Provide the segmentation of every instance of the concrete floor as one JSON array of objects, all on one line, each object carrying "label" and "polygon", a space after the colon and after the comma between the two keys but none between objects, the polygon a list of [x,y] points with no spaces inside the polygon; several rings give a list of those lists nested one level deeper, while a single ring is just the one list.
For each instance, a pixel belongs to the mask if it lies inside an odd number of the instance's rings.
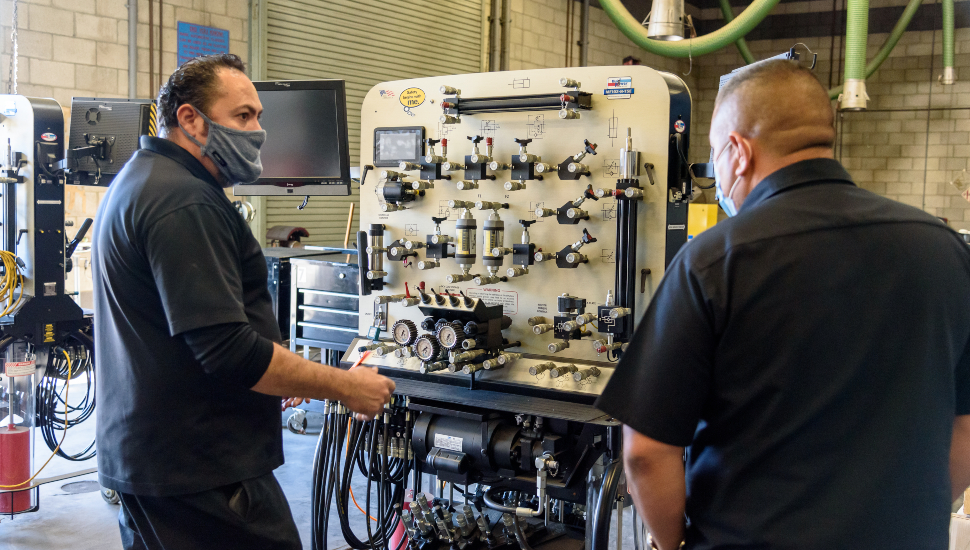
[{"label": "concrete floor", "polygon": [[[121,548],[117,522],[118,506],[106,503],[98,492],[69,494],[60,488],[67,483],[88,480],[97,481],[96,473],[41,486],[39,512],[13,516],[0,516],[0,550],[33,550],[59,548],[69,548],[73,550],[113,550]],[[311,468],[317,437],[309,435],[296,435],[283,428],[286,463],[275,472],[287,497],[306,549],[310,548],[311,503],[310,498]],[[94,435],[94,419],[70,429],[64,446],[69,453],[86,446]],[[97,460],[75,463],[55,457],[39,477],[49,477],[94,467]],[[346,547],[336,517],[332,517],[328,543],[330,550]],[[632,524],[632,509],[627,508],[624,515],[623,548],[633,549]],[[351,517],[351,524],[360,539],[367,537],[363,515],[355,510]],[[48,458],[49,452],[41,440],[37,442],[35,459],[39,464]],[[364,481],[359,474],[354,479],[354,491],[358,498],[365,493]],[[617,548],[613,541],[610,547]]]}]

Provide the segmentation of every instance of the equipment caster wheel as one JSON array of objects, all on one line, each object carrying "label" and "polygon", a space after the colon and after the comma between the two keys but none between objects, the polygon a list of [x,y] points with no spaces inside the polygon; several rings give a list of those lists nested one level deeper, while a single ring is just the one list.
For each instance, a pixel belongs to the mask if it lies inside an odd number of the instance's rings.
[{"label": "equipment caster wheel", "polygon": [[102,487],[100,492],[103,499],[109,504],[116,505],[120,504],[120,495],[114,490]]}]

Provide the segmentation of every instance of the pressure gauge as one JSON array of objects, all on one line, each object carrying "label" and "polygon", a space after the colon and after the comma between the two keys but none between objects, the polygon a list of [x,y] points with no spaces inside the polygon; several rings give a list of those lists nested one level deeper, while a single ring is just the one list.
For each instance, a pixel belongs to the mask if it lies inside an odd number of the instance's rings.
[{"label": "pressure gauge", "polygon": [[399,320],[392,326],[392,336],[395,342],[402,346],[410,346],[415,342],[418,333],[416,325],[411,320]]},{"label": "pressure gauge", "polygon": [[456,348],[466,338],[461,324],[457,322],[443,325],[439,329],[436,335],[441,345],[450,350]]},{"label": "pressure gauge", "polygon": [[416,339],[414,346],[415,355],[423,361],[428,362],[435,360],[439,355],[441,351],[441,348],[435,336],[430,334],[425,334]]}]

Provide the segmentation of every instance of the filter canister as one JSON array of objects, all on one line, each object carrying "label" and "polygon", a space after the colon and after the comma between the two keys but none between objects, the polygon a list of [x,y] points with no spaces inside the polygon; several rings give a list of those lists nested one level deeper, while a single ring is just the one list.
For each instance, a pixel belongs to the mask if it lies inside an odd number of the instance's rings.
[{"label": "filter canister", "polygon": [[[30,429],[22,427],[16,427],[12,430],[5,426],[0,428],[0,485],[9,486],[17,484],[26,485],[25,481],[30,478]],[[0,493],[0,514],[5,514],[22,512],[31,508],[31,491],[21,491],[23,492]]]}]

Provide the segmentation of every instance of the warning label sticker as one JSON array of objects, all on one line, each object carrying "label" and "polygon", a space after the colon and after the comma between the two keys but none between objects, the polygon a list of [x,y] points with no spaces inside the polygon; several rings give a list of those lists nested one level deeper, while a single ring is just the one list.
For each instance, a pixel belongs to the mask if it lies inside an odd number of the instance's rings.
[{"label": "warning label sticker", "polygon": [[436,433],[434,440],[434,446],[439,448],[461,452],[463,439],[459,437],[452,436]]},{"label": "warning label sticker", "polygon": [[468,297],[481,299],[487,305],[503,305],[503,314],[508,315],[517,314],[518,304],[518,293],[514,291],[505,291],[495,288],[470,288],[464,292]]},{"label": "warning label sticker", "polygon": [[28,376],[35,373],[35,361],[23,361],[21,362],[6,362],[4,371],[5,375],[11,377],[24,376]]}]

